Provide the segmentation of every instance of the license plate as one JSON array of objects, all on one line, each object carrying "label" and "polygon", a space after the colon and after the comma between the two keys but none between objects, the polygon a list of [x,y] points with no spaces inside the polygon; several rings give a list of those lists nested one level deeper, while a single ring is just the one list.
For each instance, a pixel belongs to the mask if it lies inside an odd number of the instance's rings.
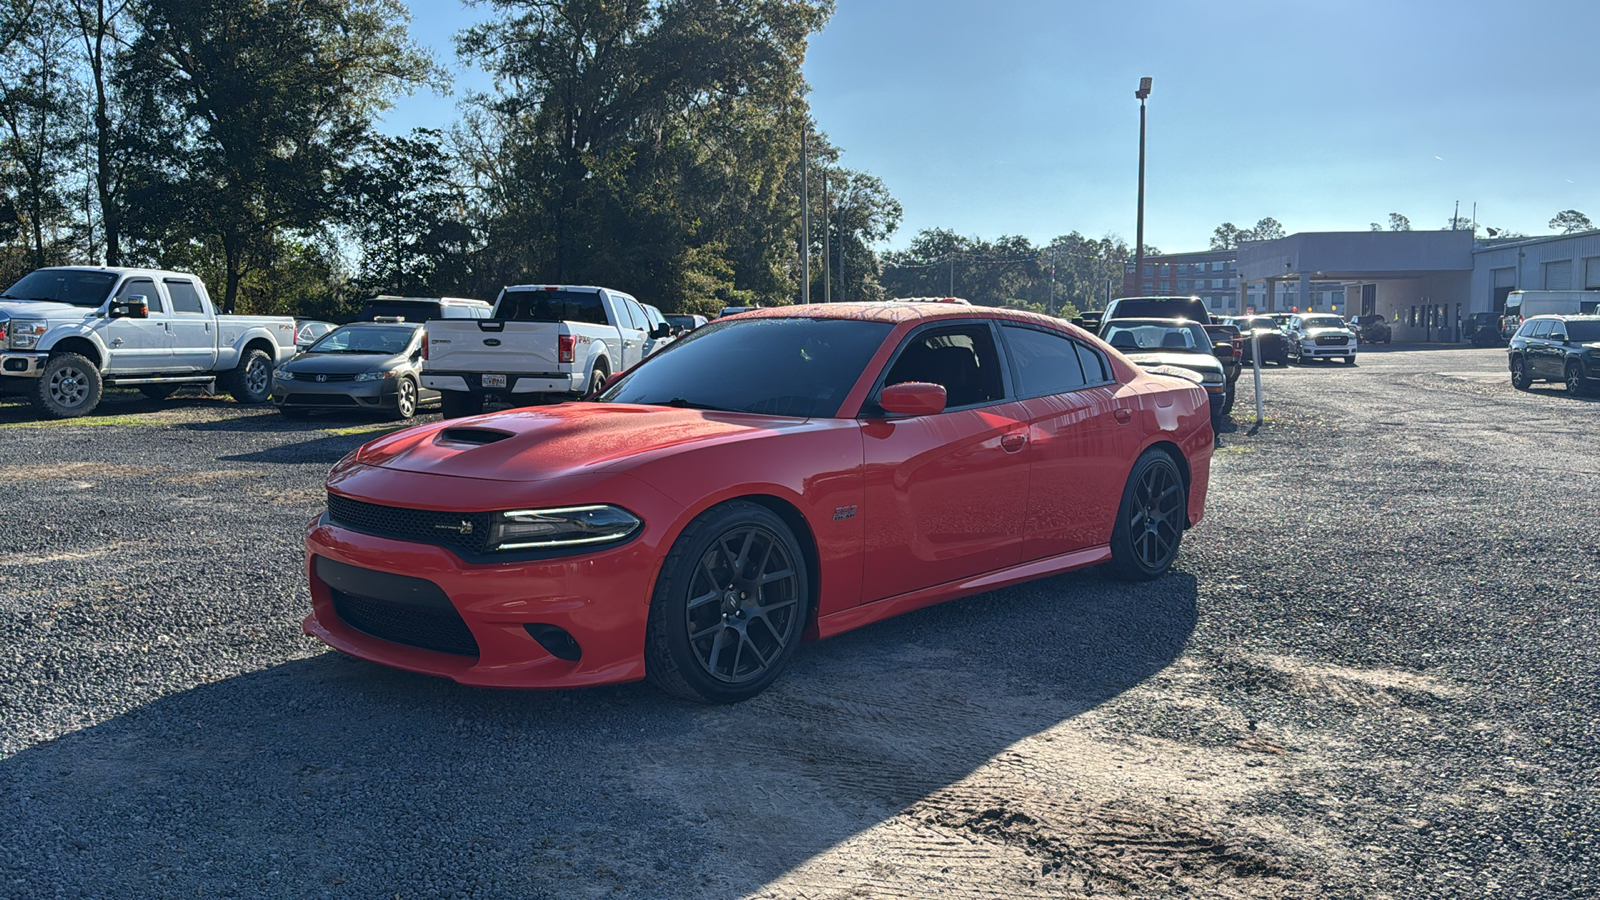
[{"label": "license plate", "polygon": [[507,386],[507,376],[503,374],[483,374],[481,377],[481,386],[485,388],[503,388]]}]

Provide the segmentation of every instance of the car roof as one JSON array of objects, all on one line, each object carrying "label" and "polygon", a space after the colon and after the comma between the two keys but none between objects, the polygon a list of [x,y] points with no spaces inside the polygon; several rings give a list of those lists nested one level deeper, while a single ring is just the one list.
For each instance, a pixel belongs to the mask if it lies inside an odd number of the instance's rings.
[{"label": "car roof", "polygon": [[1129,318],[1119,318],[1108,320],[1102,323],[1102,327],[1113,325],[1133,324],[1138,325],[1176,325],[1187,326],[1201,324],[1189,319],[1180,317],[1165,318],[1149,317],[1131,317]]},{"label": "car roof", "polygon": [[1064,320],[1041,314],[1005,308],[936,303],[859,302],[771,307],[756,309],[740,314],[741,319],[804,317],[822,319],[848,319],[881,322],[893,324],[940,319],[1001,318],[1044,325],[1061,330],[1076,329]]}]

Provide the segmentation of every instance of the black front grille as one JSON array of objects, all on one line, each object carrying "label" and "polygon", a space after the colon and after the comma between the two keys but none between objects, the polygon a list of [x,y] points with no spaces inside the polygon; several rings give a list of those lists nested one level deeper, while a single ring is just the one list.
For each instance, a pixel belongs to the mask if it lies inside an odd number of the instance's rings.
[{"label": "black front grille", "polygon": [[315,567],[316,574],[330,589],[336,614],[353,628],[387,641],[439,652],[476,657],[480,651],[472,633],[441,588],[429,581],[344,564],[318,556]]},{"label": "black front grille", "polygon": [[329,492],[328,497],[329,520],[334,524],[367,534],[436,545],[458,550],[471,554],[481,554],[488,550],[490,513],[461,513],[387,506],[354,500]]},{"label": "black front grille", "polygon": [[1315,339],[1318,346],[1342,346],[1346,344],[1348,340],[1346,336],[1340,335],[1320,335]]},{"label": "black front grille", "polygon": [[356,380],[356,373],[322,373],[294,372],[294,380],[301,381],[308,381],[321,383],[328,382],[348,382]]},{"label": "black front grille", "polygon": [[354,406],[358,405],[356,400],[348,395],[338,394],[325,394],[291,393],[286,396],[283,402],[288,405],[331,406]]},{"label": "black front grille", "polygon": [[447,611],[417,607],[376,598],[365,597],[332,590],[334,609],[339,617],[353,628],[387,641],[450,654],[478,656],[479,649],[474,637],[460,616],[452,609]]}]

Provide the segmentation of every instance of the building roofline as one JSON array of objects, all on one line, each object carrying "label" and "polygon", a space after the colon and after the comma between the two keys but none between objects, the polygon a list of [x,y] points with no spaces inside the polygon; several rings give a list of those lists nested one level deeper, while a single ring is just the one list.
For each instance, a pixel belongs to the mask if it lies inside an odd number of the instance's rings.
[{"label": "building roofline", "polygon": [[1528,238],[1506,239],[1496,239],[1494,243],[1483,242],[1482,246],[1475,247],[1471,252],[1476,253],[1498,250],[1514,247],[1521,247],[1570,239],[1600,235],[1600,229],[1593,229],[1584,231],[1567,234]]}]

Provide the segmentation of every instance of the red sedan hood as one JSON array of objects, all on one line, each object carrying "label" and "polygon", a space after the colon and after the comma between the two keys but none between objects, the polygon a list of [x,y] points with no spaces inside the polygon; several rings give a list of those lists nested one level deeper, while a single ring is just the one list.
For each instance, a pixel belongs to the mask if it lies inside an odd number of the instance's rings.
[{"label": "red sedan hood", "polygon": [[376,440],[361,448],[356,459],[360,464],[420,473],[504,481],[529,482],[594,472],[660,452],[678,452],[690,445],[718,443],[807,425],[805,420],[663,407],[604,403],[570,403],[548,407],[514,410],[408,429]]}]

